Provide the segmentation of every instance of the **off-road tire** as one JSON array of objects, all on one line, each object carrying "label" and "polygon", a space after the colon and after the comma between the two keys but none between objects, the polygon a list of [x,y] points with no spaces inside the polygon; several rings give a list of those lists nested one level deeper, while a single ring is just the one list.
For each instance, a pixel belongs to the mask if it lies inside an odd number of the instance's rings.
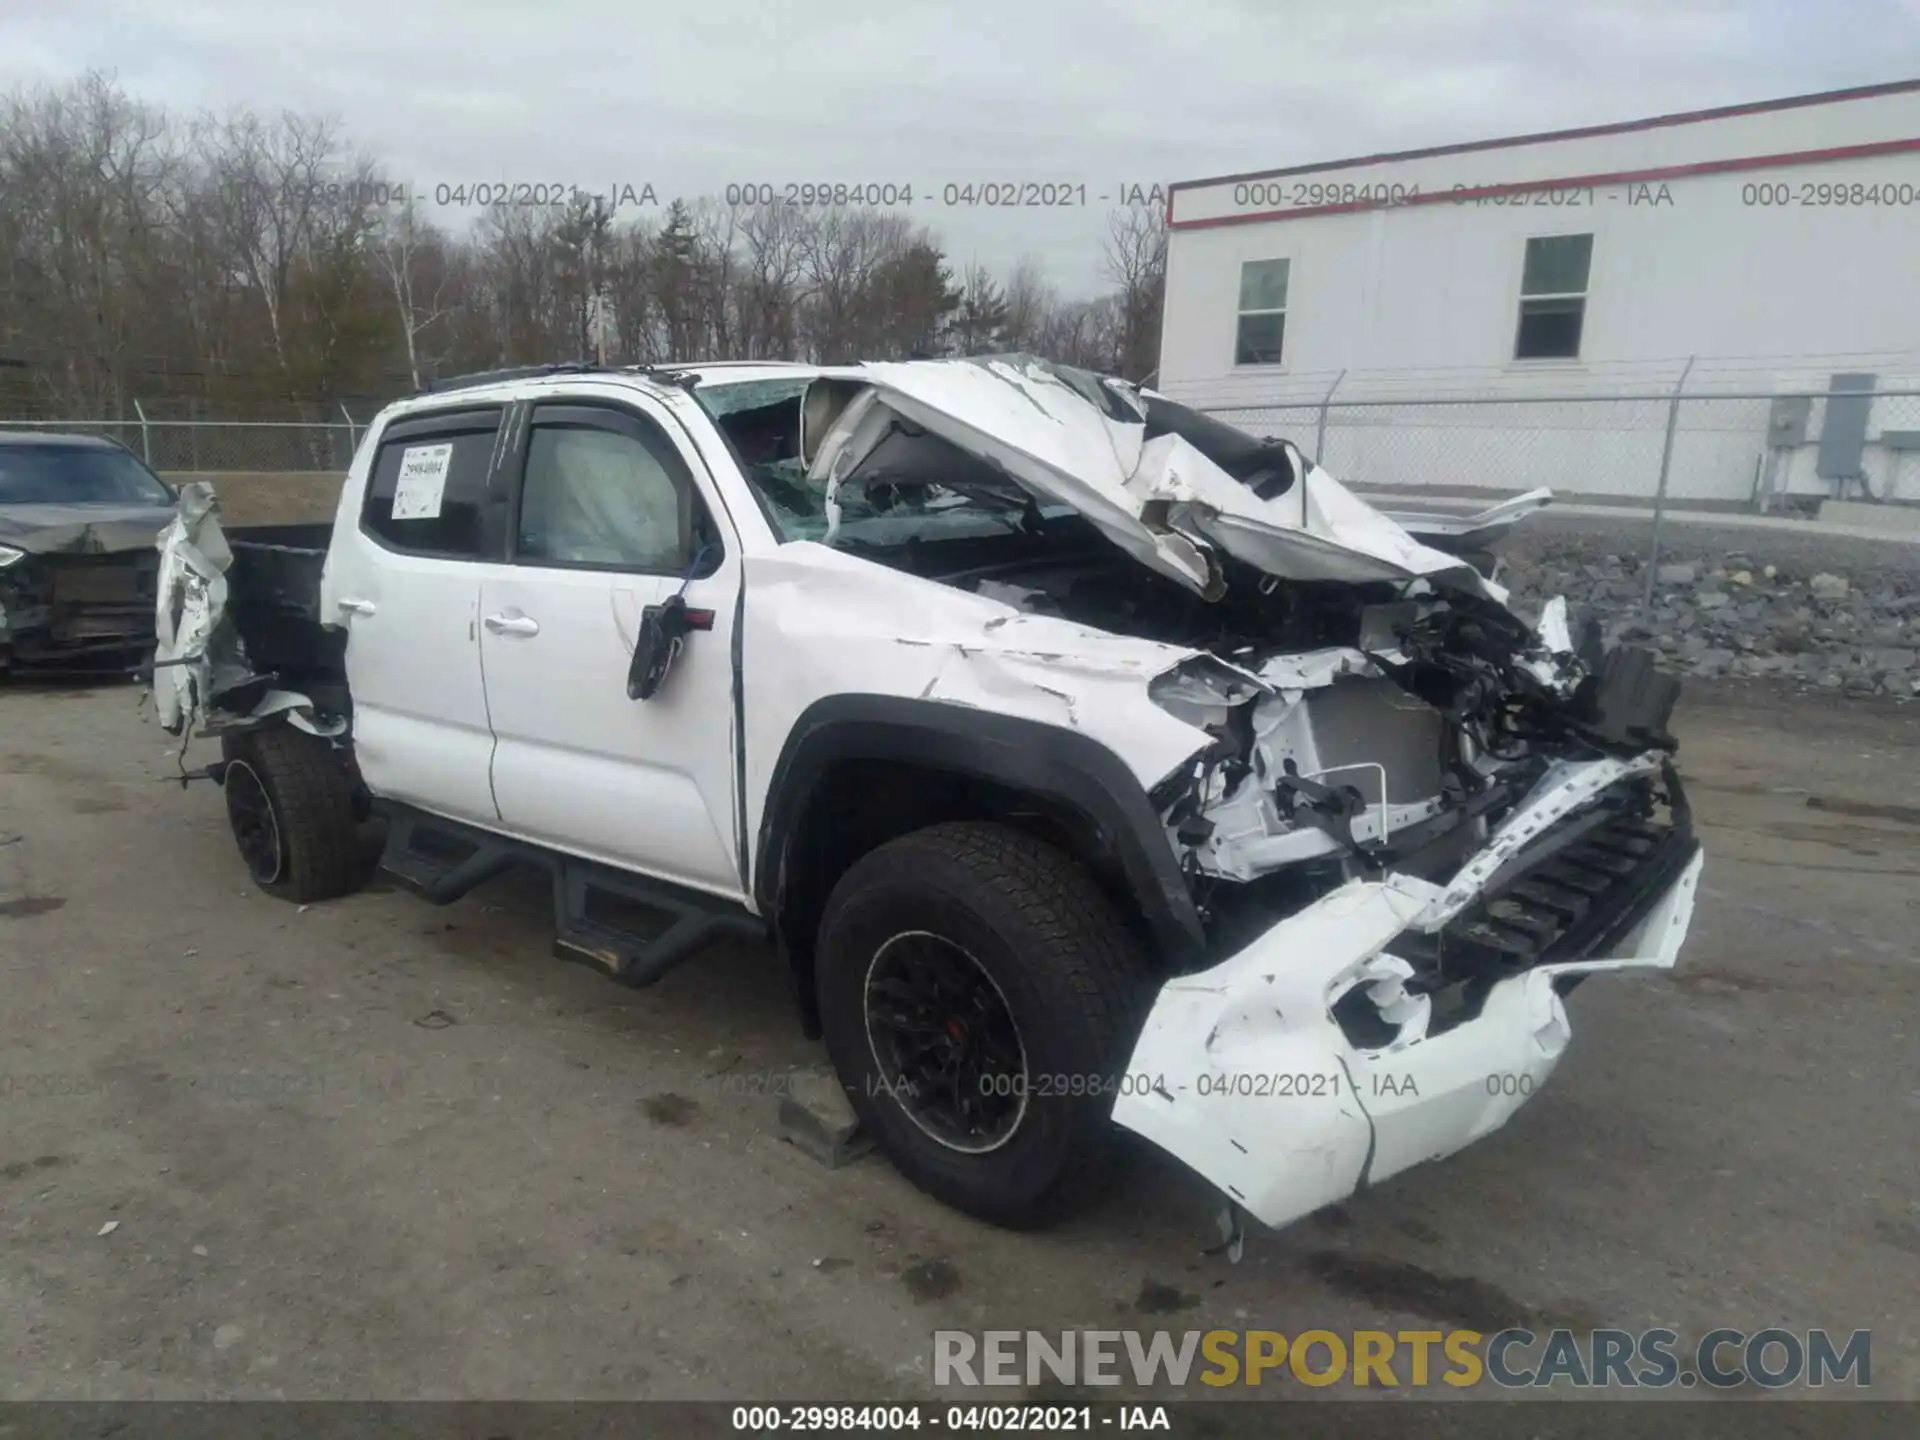
[{"label": "off-road tire", "polygon": [[[365,876],[356,831],[353,780],[341,757],[328,742],[285,724],[223,737],[224,783],[229,821],[255,883],[270,896],[304,904],[344,896],[359,888]],[[253,783],[264,793],[275,834],[271,861],[256,864],[241,833],[240,808]]]},{"label": "off-road tire", "polygon": [[[816,977],[824,1037],[847,1096],[870,1135],[910,1182],[952,1207],[1007,1228],[1039,1228],[1082,1210],[1108,1190],[1121,1152],[1111,1116],[1115,1086],[1152,998],[1154,984],[1142,949],[1090,875],[1063,851],[1011,826],[955,821],[914,832],[874,849],[846,871],[829,898],[817,940]],[[1026,1059],[1028,1103],[1007,1140],[984,1154],[950,1149],[919,1126],[886,1084],[867,1025],[866,990],[870,966],[892,937],[917,932],[936,936],[966,952],[993,982],[1018,1028]]]}]

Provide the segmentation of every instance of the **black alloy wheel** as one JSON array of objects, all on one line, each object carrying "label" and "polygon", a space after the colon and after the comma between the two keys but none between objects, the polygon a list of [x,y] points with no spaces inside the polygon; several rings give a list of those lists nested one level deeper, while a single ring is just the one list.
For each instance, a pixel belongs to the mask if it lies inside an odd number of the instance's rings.
[{"label": "black alloy wheel", "polygon": [[983,1154],[1003,1146],[1017,1130],[1028,1105],[1028,1078],[1025,1048],[1007,1000],[986,970],[957,943],[926,931],[909,931],[891,937],[879,947],[867,969],[864,1003],[867,1036],[882,1084],[921,1131],[945,1147],[964,1154]]},{"label": "black alloy wheel", "polygon": [[252,878],[263,887],[274,885],[280,880],[284,866],[284,851],[279,821],[267,790],[253,767],[244,760],[235,760],[228,763],[223,779],[229,822],[238,848]]}]

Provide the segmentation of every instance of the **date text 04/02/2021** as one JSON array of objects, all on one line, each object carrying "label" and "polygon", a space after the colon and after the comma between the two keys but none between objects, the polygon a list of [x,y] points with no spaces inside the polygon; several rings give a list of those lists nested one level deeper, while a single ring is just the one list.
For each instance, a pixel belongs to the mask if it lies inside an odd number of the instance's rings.
[{"label": "date text 04/02/2021", "polygon": [[1148,1404],[1070,1405],[944,1405],[911,1402],[896,1404],[860,1405],[779,1404],[734,1406],[730,1426],[737,1432],[768,1434],[909,1433],[925,1428],[960,1433],[1002,1434],[1032,1432],[1154,1431],[1171,1432],[1174,1428],[1167,1406]]},{"label": "date text 04/02/2021", "polygon": [[1582,185],[1544,185],[1532,183],[1466,185],[1458,182],[1442,190],[1423,190],[1419,183],[1363,182],[1255,182],[1235,184],[1230,199],[1235,209],[1266,211],[1396,207],[1443,201],[1456,205],[1509,207],[1590,208],[1604,202],[1623,202],[1629,205],[1663,207],[1675,204],[1671,187],[1664,183],[1631,182],[1602,188]]},{"label": "date text 04/02/2021", "polygon": [[[1023,1095],[1037,1098],[1195,1093],[1200,1096],[1233,1096],[1276,1099],[1336,1097],[1345,1089],[1375,1096],[1419,1096],[1418,1084],[1412,1073],[1381,1070],[1370,1073],[1360,1082],[1340,1071],[1312,1072],[1201,1072],[1185,1082],[1175,1082],[1160,1074],[1125,1072],[1113,1076],[1085,1073],[1032,1075],[1005,1073],[981,1076],[977,1083],[982,1094],[1001,1096]],[[1524,1073],[1494,1073],[1484,1079],[1489,1096],[1525,1096],[1533,1093],[1535,1078]],[[909,1079],[880,1076],[868,1080],[870,1094],[913,1092],[915,1086]]]},{"label": "date text 04/02/2021", "polygon": [[1135,208],[1164,208],[1166,191],[1159,183],[1131,182],[1095,187],[1078,181],[974,180],[933,185],[904,182],[743,182],[726,184],[720,196],[727,205],[786,206],[801,208],[854,207],[910,207],[917,203],[952,208],[1083,208],[1092,203]]},{"label": "date text 04/02/2021", "polygon": [[[1111,1076],[1089,1074],[1037,1075],[998,1074],[980,1077],[982,1094],[1052,1096],[1178,1094],[1284,1099],[1334,1097],[1345,1089],[1378,1096],[1419,1096],[1417,1081],[1410,1072],[1375,1071],[1359,1082],[1340,1070],[1317,1072],[1201,1072],[1185,1082],[1173,1081],[1166,1075],[1126,1072]],[[1488,1095],[1531,1095],[1536,1081],[1528,1074],[1496,1073],[1485,1077]]]}]

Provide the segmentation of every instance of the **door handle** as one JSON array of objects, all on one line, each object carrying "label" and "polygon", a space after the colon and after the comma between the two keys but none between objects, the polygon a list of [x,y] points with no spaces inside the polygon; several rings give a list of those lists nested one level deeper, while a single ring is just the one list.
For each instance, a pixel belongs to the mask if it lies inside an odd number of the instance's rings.
[{"label": "door handle", "polygon": [[361,615],[371,615],[376,613],[377,607],[375,603],[364,599],[345,597],[336,600],[337,609]]},{"label": "door handle", "polygon": [[533,618],[522,615],[514,615],[497,614],[485,617],[484,623],[489,630],[497,634],[532,636],[539,633],[539,624]]}]

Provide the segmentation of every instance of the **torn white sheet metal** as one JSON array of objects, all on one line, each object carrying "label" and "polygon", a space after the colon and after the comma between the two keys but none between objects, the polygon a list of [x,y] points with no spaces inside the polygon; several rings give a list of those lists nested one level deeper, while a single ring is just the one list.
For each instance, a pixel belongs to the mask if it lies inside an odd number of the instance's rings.
[{"label": "torn white sheet metal", "polygon": [[1144,417],[1135,406],[1126,421],[1112,419],[1075,391],[1039,369],[1022,370],[998,361],[989,363],[883,363],[861,367],[861,377],[879,388],[848,403],[819,443],[809,477],[826,483],[829,516],[834,516],[840,484],[851,478],[887,433],[896,413],[993,464],[1040,498],[1072,506],[1130,555],[1203,595],[1218,597],[1220,581],[1207,555],[1185,536],[1151,529],[1140,521],[1141,503],[1124,488],[1138,464],[1144,436]]},{"label": "torn white sheet metal", "polygon": [[1551,651],[1559,653],[1571,652],[1574,647],[1570,626],[1567,603],[1564,595],[1556,595],[1546,602],[1535,630],[1542,643]]},{"label": "torn white sheet metal", "polygon": [[[252,675],[236,633],[224,623],[228,598],[227,572],[234,558],[218,519],[218,502],[207,483],[193,482],[181,486],[174,519],[156,541],[161,554],[156,590],[156,648],[152,687],[157,716],[164,729],[186,741],[215,721],[213,698]],[[223,712],[218,718],[222,725],[242,725],[282,715],[295,728],[326,739],[343,735],[348,728],[344,717],[320,715],[304,693],[268,688],[244,718]]]},{"label": "torn white sheet metal", "polygon": [[1515,664],[1552,692],[1564,698],[1570,697],[1588,672],[1584,663],[1575,654],[1567,603],[1564,596],[1556,596],[1546,602],[1535,628],[1538,644],[1533,654],[1517,658]]},{"label": "torn white sheet metal", "polygon": [[1187,1163],[1262,1222],[1277,1226],[1352,1192],[1361,1181],[1371,1128],[1343,1059],[1352,1051],[1330,1014],[1331,1000],[1360,979],[1366,967],[1430,900],[1425,884],[1398,876],[1388,882],[1346,885],[1282,922],[1236,955],[1207,971],[1170,981],[1162,988],[1124,1072],[1135,1080],[1116,1101],[1114,1119]]},{"label": "torn white sheet metal", "polygon": [[1358,650],[1346,647],[1330,647],[1312,651],[1277,655],[1263,662],[1255,672],[1261,680],[1280,692],[1293,692],[1322,687],[1344,676],[1377,677],[1381,673],[1368,656]]},{"label": "torn white sheet metal", "polygon": [[248,722],[257,722],[278,715],[284,715],[287,722],[295,728],[320,738],[334,738],[346,734],[348,723],[344,716],[323,716],[316,710],[310,697],[301,692],[273,689],[265,693],[245,718]]},{"label": "torn white sheet metal", "polygon": [[[1443,905],[1445,893],[1409,876],[1350,883],[1289,918],[1217,967],[1164,985],[1124,1073],[1157,1080],[1150,1089],[1129,1089],[1115,1101],[1114,1119],[1178,1157],[1268,1226],[1281,1226],[1424,1160],[1443,1158],[1498,1128],[1546,1081],[1571,1037],[1566,1013],[1552,982],[1564,974],[1626,968],[1671,968],[1685,937],[1704,860],[1697,855],[1614,957],[1536,968],[1494,985],[1476,1019],[1429,1037],[1427,1006],[1402,988],[1412,968],[1386,950],[1394,937]],[[1333,1004],[1359,986],[1398,1035],[1384,1048],[1369,1050],[1352,1045],[1333,1018]]]},{"label": "torn white sheet metal", "polygon": [[[860,367],[860,376],[878,387],[885,407],[999,468],[1040,499],[1071,505],[1126,551],[1202,595],[1218,595],[1221,580],[1208,552],[1220,549],[1267,573],[1290,579],[1358,582],[1429,577],[1441,584],[1502,600],[1505,594],[1457,558],[1424,545],[1287,446],[1296,483],[1273,500],[1263,500],[1177,435],[1145,438],[1144,409],[1126,386],[1108,385],[1093,399],[1030,356],[975,361],[881,363]],[[853,476],[886,429],[870,406],[847,405],[822,440],[811,474],[832,486]]]},{"label": "torn white sheet metal", "polygon": [[1168,527],[1200,538],[1263,572],[1293,580],[1355,583],[1429,578],[1438,583],[1503,600],[1506,592],[1490,583],[1462,559],[1421,544],[1397,524],[1353,494],[1289,444],[1285,448],[1297,481],[1284,494],[1264,501],[1179,436],[1164,435],[1145,442],[1124,487],[1142,503],[1168,503]]},{"label": "torn white sheet metal", "polygon": [[218,508],[211,486],[199,481],[181,486],[174,518],[161,532],[156,543],[161,555],[156,583],[156,636],[153,695],[159,721],[170,734],[189,736],[201,723],[213,688],[218,657],[209,650],[228,603],[225,573],[233,559],[217,518]]},{"label": "torn white sheet metal", "polygon": [[1543,486],[1510,498],[1478,512],[1467,514],[1390,509],[1381,511],[1416,537],[1429,536],[1480,545],[1490,544],[1507,534],[1518,523],[1552,504],[1553,492]]}]

